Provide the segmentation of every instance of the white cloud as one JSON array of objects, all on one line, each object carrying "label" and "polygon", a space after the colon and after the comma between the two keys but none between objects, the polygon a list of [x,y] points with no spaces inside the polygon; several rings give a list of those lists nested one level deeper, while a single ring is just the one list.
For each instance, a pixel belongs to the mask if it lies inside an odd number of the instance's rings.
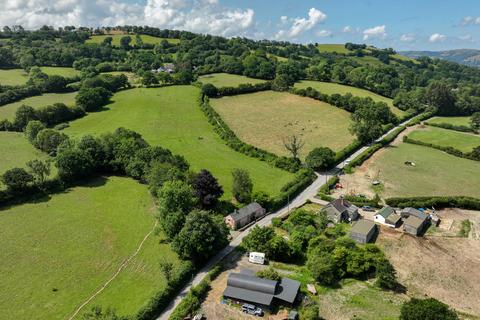
[{"label": "white cloud", "polygon": [[480,17],[476,17],[468,16],[462,19],[461,24],[462,26],[473,25],[480,25]]},{"label": "white cloud", "polygon": [[332,32],[329,30],[321,30],[314,33],[319,37],[328,37],[332,36]]},{"label": "white cloud", "polygon": [[217,0],[147,0],[145,4],[133,4],[124,0],[59,0],[55,1],[47,0],[0,0],[0,4],[6,1],[0,17],[0,25],[21,25],[27,28],[37,28],[43,25],[50,25],[56,27],[68,25],[83,26],[112,26],[129,24],[134,25],[148,25],[163,28],[174,28],[203,33],[208,33],[226,36],[239,35],[244,35],[254,27],[254,11],[250,9],[238,9],[221,6]]},{"label": "white cloud", "polygon": [[406,42],[410,42],[415,40],[415,36],[411,34],[403,34],[402,36],[401,34],[400,41]]},{"label": "white cloud", "polygon": [[353,32],[353,28],[351,26],[348,25],[346,26],[342,29],[343,34],[344,33],[351,33]]},{"label": "white cloud", "polygon": [[433,33],[429,38],[429,41],[433,43],[438,42],[442,42],[446,40],[448,38],[445,35],[437,33]]},{"label": "white cloud", "polygon": [[291,27],[287,30],[282,29],[278,31],[275,37],[278,39],[294,38],[307,31],[311,29],[318,24],[324,21],[328,17],[323,12],[315,8],[310,8],[308,14],[308,18],[294,18]]},{"label": "white cloud", "polygon": [[458,39],[463,40],[461,41],[466,41],[473,42],[473,39],[471,35],[469,34],[465,35],[458,36]]},{"label": "white cloud", "polygon": [[381,26],[377,26],[367,29],[366,28],[363,32],[363,39],[366,40],[373,38],[385,39],[387,35],[386,30],[386,26],[384,25],[379,25]]}]

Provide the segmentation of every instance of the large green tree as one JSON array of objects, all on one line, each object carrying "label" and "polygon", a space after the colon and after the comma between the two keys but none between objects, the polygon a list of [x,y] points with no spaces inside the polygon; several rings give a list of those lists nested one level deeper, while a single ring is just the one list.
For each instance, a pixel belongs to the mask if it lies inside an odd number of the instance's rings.
[{"label": "large green tree", "polygon": [[238,202],[243,203],[250,202],[253,188],[253,183],[248,172],[243,169],[233,169],[232,172],[233,179],[232,188],[232,193],[234,197]]},{"label": "large green tree", "polygon": [[330,169],[335,163],[335,153],[330,148],[326,147],[318,147],[309,152],[305,160],[305,162],[309,168],[318,171],[322,171]]},{"label": "large green tree", "polygon": [[383,125],[389,122],[394,118],[387,104],[383,103],[375,103],[374,105],[368,104],[358,107],[352,115],[352,123],[350,127],[350,131],[357,136],[358,140],[363,143],[370,143],[379,137],[380,137],[383,131]]}]

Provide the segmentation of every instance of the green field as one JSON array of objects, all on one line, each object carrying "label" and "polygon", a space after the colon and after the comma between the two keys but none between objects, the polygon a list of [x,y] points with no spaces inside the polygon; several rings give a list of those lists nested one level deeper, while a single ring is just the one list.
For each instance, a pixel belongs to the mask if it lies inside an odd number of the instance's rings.
[{"label": "green field", "polygon": [[1,69],[0,72],[0,85],[8,85],[12,86],[17,85],[22,85],[26,83],[28,79],[28,74],[22,69]]},{"label": "green field", "polygon": [[[0,286],[0,311],[4,319],[66,319],[113,275],[125,259],[133,254],[143,239],[154,227],[152,201],[146,187],[128,178],[112,177],[95,179],[89,183],[32,203],[11,207],[0,212],[0,247],[0,274],[2,286]],[[153,293],[165,287],[165,280],[158,267],[159,261],[173,261],[176,265],[179,261],[168,245],[161,242],[160,237],[152,234],[140,252],[101,295],[92,301],[85,310],[94,305],[112,306],[122,314],[131,314],[137,311]]]},{"label": "green field", "polygon": [[337,52],[335,53],[345,54],[350,53],[353,51],[346,49],[344,44],[320,44],[316,47],[318,48],[320,52],[332,53]]},{"label": "green field", "polygon": [[350,279],[346,279],[341,282],[340,288],[336,289],[327,288],[324,292],[320,291],[319,298],[319,304],[320,314],[327,319],[336,319],[338,315],[342,315],[341,319],[353,319],[374,320],[378,319],[387,320],[399,319],[401,304],[408,298],[404,295],[396,294],[390,291],[385,291],[378,288],[369,283]]},{"label": "green field", "polygon": [[172,86],[161,88],[138,88],[119,92],[111,99],[115,102],[108,106],[109,110],[90,114],[88,116],[70,123],[70,127],[64,130],[68,134],[79,136],[87,133],[98,134],[114,130],[119,127],[125,127],[141,133],[146,140],[154,145],[159,145],[169,148],[173,153],[184,155],[194,170],[208,169],[219,179],[224,188],[226,198],[231,196],[231,170],[235,168],[243,168],[250,172],[254,185],[254,190],[262,190],[272,195],[278,193],[282,186],[293,178],[292,174],[272,167],[266,163],[234,151],[227,146],[213,130],[198,105],[199,88],[191,86]]},{"label": "green field", "polygon": [[48,75],[57,75],[62,76],[66,78],[72,78],[81,74],[81,72],[73,68],[67,67],[40,67],[41,71]]},{"label": "green field", "polygon": [[393,100],[389,98],[382,96],[367,90],[337,83],[316,81],[303,80],[295,84],[295,88],[305,89],[311,87],[321,92],[322,93],[330,95],[335,93],[343,95],[350,93],[355,96],[362,97],[369,97],[378,102],[384,102],[388,104],[391,109],[393,113],[399,116],[403,116],[405,112],[393,106]]},{"label": "green field", "polygon": [[435,117],[433,118],[428,120],[429,123],[433,123],[438,124],[443,123],[460,126],[466,126],[470,127],[470,121],[471,117]]},{"label": "green field", "polygon": [[288,155],[282,140],[294,134],[300,136],[305,143],[301,155],[304,156],[315,147],[326,146],[338,151],[354,140],[348,129],[350,122],[350,114],[344,110],[316,100],[286,93],[270,91],[263,91],[255,93],[231,96],[210,100],[211,104],[240,139],[250,144],[280,155]]},{"label": "green field", "polygon": [[[98,43],[96,44],[102,43],[105,38],[109,37],[113,37],[112,44],[114,46],[120,46],[120,39],[125,36],[130,36],[132,39],[131,45],[135,45],[136,41],[136,35],[132,34],[131,35],[123,34],[117,34],[113,35],[97,35],[93,36],[89,39],[86,40],[86,43]],[[154,45],[159,43],[163,40],[167,40],[169,43],[176,44],[180,43],[180,39],[161,38],[148,35],[140,35],[141,38],[144,44],[152,44]]]},{"label": "green field", "polygon": [[16,110],[21,106],[26,105],[36,108],[54,104],[55,103],[63,103],[67,105],[71,106],[75,104],[75,100],[76,92],[69,93],[52,93],[44,94],[40,96],[36,96],[28,98],[12,103],[0,106],[0,120],[5,119],[13,119],[15,115]]},{"label": "green field", "polygon": [[3,174],[5,171],[14,167],[25,167],[26,162],[35,159],[47,160],[48,156],[42,152],[33,147],[22,133],[14,132],[4,132],[4,131],[0,133],[0,174]]},{"label": "green field", "polygon": [[428,127],[424,129],[415,130],[408,135],[409,138],[420,141],[446,147],[452,147],[466,153],[472,151],[472,149],[480,145],[480,135],[477,135],[450,130],[436,127]]},{"label": "green field", "polygon": [[[372,162],[369,163],[369,170],[379,174],[379,179],[384,185],[384,191],[382,195],[386,198],[396,196],[457,196],[461,195],[465,196],[480,197],[480,162],[466,159],[460,158],[432,148],[405,143],[395,146],[391,146],[374,157]],[[415,167],[405,165],[404,161],[411,161],[415,163]]]},{"label": "green field", "polygon": [[262,83],[266,80],[250,78],[245,76],[223,73],[216,73],[212,74],[204,75],[200,76],[198,80],[199,81],[205,84],[208,83],[212,84],[218,88],[223,87],[236,87],[242,84],[253,84]]}]

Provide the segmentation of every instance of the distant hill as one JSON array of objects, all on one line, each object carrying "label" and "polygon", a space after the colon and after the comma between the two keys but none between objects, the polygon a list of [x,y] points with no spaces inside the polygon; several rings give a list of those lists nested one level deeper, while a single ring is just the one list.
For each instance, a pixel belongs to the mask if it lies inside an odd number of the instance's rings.
[{"label": "distant hill", "polygon": [[413,58],[418,58],[422,56],[427,56],[433,58],[437,58],[455,62],[469,66],[480,67],[480,50],[472,49],[455,49],[457,50],[435,51],[402,51],[398,53],[408,57]]}]

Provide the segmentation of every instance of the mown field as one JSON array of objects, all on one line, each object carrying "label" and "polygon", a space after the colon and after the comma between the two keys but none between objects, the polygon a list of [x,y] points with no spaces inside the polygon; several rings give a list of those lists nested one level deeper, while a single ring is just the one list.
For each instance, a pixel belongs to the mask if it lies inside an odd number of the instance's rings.
[{"label": "mown field", "polygon": [[[132,40],[130,44],[135,46],[136,42],[136,35],[132,34],[133,35],[121,34],[116,34],[114,35],[96,35],[86,40],[86,43],[96,43],[98,44],[103,42],[106,37],[112,37],[112,46],[120,46],[120,39],[125,36],[130,36]],[[163,40],[167,40],[169,43],[176,44],[180,42],[180,39],[173,39],[156,37],[148,35],[140,35],[141,38],[144,44],[152,44],[154,45],[159,43]]]},{"label": "mown field", "polygon": [[254,190],[262,190],[272,195],[278,193],[283,185],[292,179],[293,175],[282,170],[274,168],[266,163],[231,150],[213,130],[198,105],[199,88],[191,86],[172,86],[161,88],[140,88],[118,92],[113,98],[114,102],[108,106],[108,110],[90,114],[88,116],[70,123],[70,127],[64,130],[67,134],[78,136],[89,133],[98,134],[114,130],[119,127],[125,127],[141,133],[146,140],[154,145],[160,145],[168,148],[174,153],[183,155],[189,162],[193,170],[208,169],[219,179],[224,188],[225,193],[224,197],[229,198],[231,194],[231,170],[235,168],[242,168],[249,171],[254,183]]},{"label": "mown field", "polygon": [[294,134],[300,136],[305,143],[301,153],[302,158],[315,147],[326,146],[338,151],[353,141],[353,137],[349,132],[350,114],[342,109],[334,107],[326,103],[312,99],[281,92],[265,91],[255,93],[211,99],[210,103],[234,132],[238,135],[240,139],[250,144],[280,155],[288,155],[283,144],[283,140]]},{"label": "mown field", "polygon": [[242,84],[253,84],[262,83],[266,80],[250,78],[245,76],[225,73],[216,73],[212,74],[204,75],[200,76],[198,80],[204,84],[208,83],[212,84],[218,88],[223,87],[236,87]]},{"label": "mown field", "polygon": [[67,67],[41,67],[42,72],[46,73],[48,75],[57,75],[62,76],[68,78],[72,78],[81,74],[81,72],[73,68]]},{"label": "mown field", "polygon": [[354,96],[363,97],[369,97],[378,102],[384,102],[388,104],[394,114],[401,116],[405,114],[405,112],[393,106],[393,100],[389,98],[385,97],[364,89],[353,87],[346,85],[336,83],[316,81],[303,80],[295,84],[295,88],[305,89],[311,87],[317,90],[322,93],[330,95],[335,93],[343,95],[349,93],[350,93]]},{"label": "mown field", "polygon": [[30,106],[34,108],[38,108],[56,103],[63,103],[70,106],[75,104],[75,100],[76,92],[71,92],[69,93],[52,93],[44,94],[40,96],[35,96],[31,97],[12,103],[0,106],[0,120],[5,119],[13,119],[16,111],[20,106],[25,105]]},{"label": "mown field", "polygon": [[22,69],[3,69],[1,70],[0,71],[0,85],[8,85],[12,86],[17,85],[22,85],[26,83],[28,79],[28,74]]},{"label": "mown field", "polygon": [[[153,204],[147,188],[128,178],[112,177],[96,179],[86,184],[38,201],[8,208],[0,211],[0,247],[0,275],[2,285],[0,289],[0,311],[4,319],[66,319],[113,275],[125,259],[133,254],[145,236],[154,227]],[[160,242],[161,236],[152,235],[141,251],[101,295],[86,307],[86,311],[93,305],[112,306],[122,314],[134,314],[153,293],[165,287],[165,280],[157,265],[162,261],[170,261],[177,265],[178,259],[167,244]]]},{"label": "mown field", "polygon": [[435,117],[433,118],[428,120],[429,123],[433,123],[437,124],[444,123],[455,125],[470,126],[470,121],[471,117]]},{"label": "mown field", "polygon": [[[363,165],[368,165],[369,176],[379,175],[379,179],[384,185],[384,190],[382,194],[385,198],[396,196],[433,196],[448,195],[455,196],[459,195],[476,197],[480,197],[480,162],[460,158],[432,148],[405,143],[396,146],[392,146],[380,152]],[[411,161],[415,163],[415,167],[405,165],[404,161]]]},{"label": "mown field", "polygon": [[[0,175],[4,173],[5,171],[14,167],[25,167],[26,162],[35,159],[47,160],[48,156],[31,145],[22,133],[12,132],[0,132]],[[2,184],[0,181],[0,187]]]},{"label": "mown field", "polygon": [[436,127],[427,127],[427,128],[416,130],[410,133],[408,137],[412,139],[417,140],[424,142],[447,147],[452,147],[466,153],[472,151],[472,149],[480,145],[480,136],[469,133],[465,133]]}]

